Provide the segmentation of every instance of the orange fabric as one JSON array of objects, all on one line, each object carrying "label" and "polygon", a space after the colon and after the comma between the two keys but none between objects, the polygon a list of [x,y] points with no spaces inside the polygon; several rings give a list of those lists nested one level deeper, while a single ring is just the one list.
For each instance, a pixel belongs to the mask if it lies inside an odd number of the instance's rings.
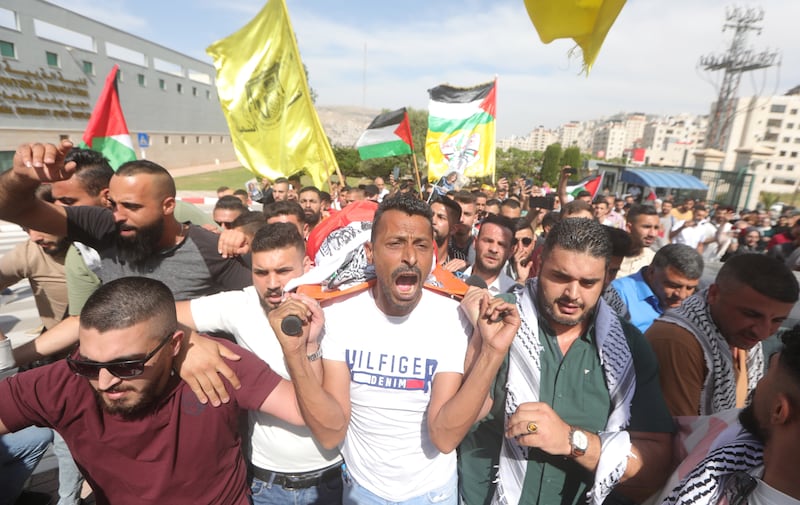
[{"label": "orange fabric", "polygon": [[[433,273],[435,277],[443,286],[441,287],[428,284],[424,284],[424,288],[441,295],[448,296],[460,300],[464,295],[469,287],[465,283],[450,272],[445,270],[437,265]],[[339,290],[327,291],[323,290],[321,285],[302,285],[297,288],[297,292],[307,295],[319,301],[324,301],[359,292],[373,286],[377,282],[373,279],[369,281],[360,283],[344,290]]]}]

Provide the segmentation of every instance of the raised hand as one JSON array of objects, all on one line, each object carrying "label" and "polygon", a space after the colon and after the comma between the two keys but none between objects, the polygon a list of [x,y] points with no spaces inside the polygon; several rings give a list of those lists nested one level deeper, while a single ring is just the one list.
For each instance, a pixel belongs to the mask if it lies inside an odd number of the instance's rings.
[{"label": "raised hand", "polygon": [[60,145],[36,143],[19,145],[14,156],[12,169],[15,174],[32,181],[43,182],[55,182],[70,178],[75,171],[76,165],[73,161],[65,164],[65,158],[74,145],[68,140],[62,140]]}]

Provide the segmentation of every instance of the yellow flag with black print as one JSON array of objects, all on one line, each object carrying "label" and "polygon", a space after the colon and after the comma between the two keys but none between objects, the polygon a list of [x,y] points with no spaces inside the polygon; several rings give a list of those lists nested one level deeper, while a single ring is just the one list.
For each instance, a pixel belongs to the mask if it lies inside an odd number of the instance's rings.
[{"label": "yellow flag with black print", "polygon": [[227,120],[238,159],[247,168],[257,174],[271,179],[303,172],[311,176],[316,187],[320,188],[336,167],[336,161],[313,104],[302,63],[284,0],[270,0],[259,14],[239,31],[209,46],[206,51],[213,58],[217,73],[217,86],[220,102]]},{"label": "yellow flag with black print", "polygon": [[429,106],[428,129],[425,150],[428,169],[428,180],[434,182],[455,172],[461,176],[472,177],[480,177],[493,176],[495,169],[495,144],[496,80],[468,88],[460,88],[447,85],[441,85],[429,90]]}]

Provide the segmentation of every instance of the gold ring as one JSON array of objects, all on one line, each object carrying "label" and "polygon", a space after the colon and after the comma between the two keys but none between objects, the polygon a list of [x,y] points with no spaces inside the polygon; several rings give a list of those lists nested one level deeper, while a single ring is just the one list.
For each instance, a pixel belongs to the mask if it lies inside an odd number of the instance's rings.
[{"label": "gold ring", "polygon": [[527,429],[528,433],[532,434],[537,432],[538,428],[538,426],[533,422],[529,422],[527,425]]}]

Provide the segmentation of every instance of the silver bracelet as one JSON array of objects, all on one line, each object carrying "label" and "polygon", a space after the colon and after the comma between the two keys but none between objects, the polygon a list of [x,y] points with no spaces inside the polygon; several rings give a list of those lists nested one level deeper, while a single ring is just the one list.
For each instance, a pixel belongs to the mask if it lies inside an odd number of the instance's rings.
[{"label": "silver bracelet", "polygon": [[308,360],[312,362],[317,360],[321,358],[322,356],[322,350],[321,346],[320,346],[317,351],[312,354],[308,355],[307,356]]}]

